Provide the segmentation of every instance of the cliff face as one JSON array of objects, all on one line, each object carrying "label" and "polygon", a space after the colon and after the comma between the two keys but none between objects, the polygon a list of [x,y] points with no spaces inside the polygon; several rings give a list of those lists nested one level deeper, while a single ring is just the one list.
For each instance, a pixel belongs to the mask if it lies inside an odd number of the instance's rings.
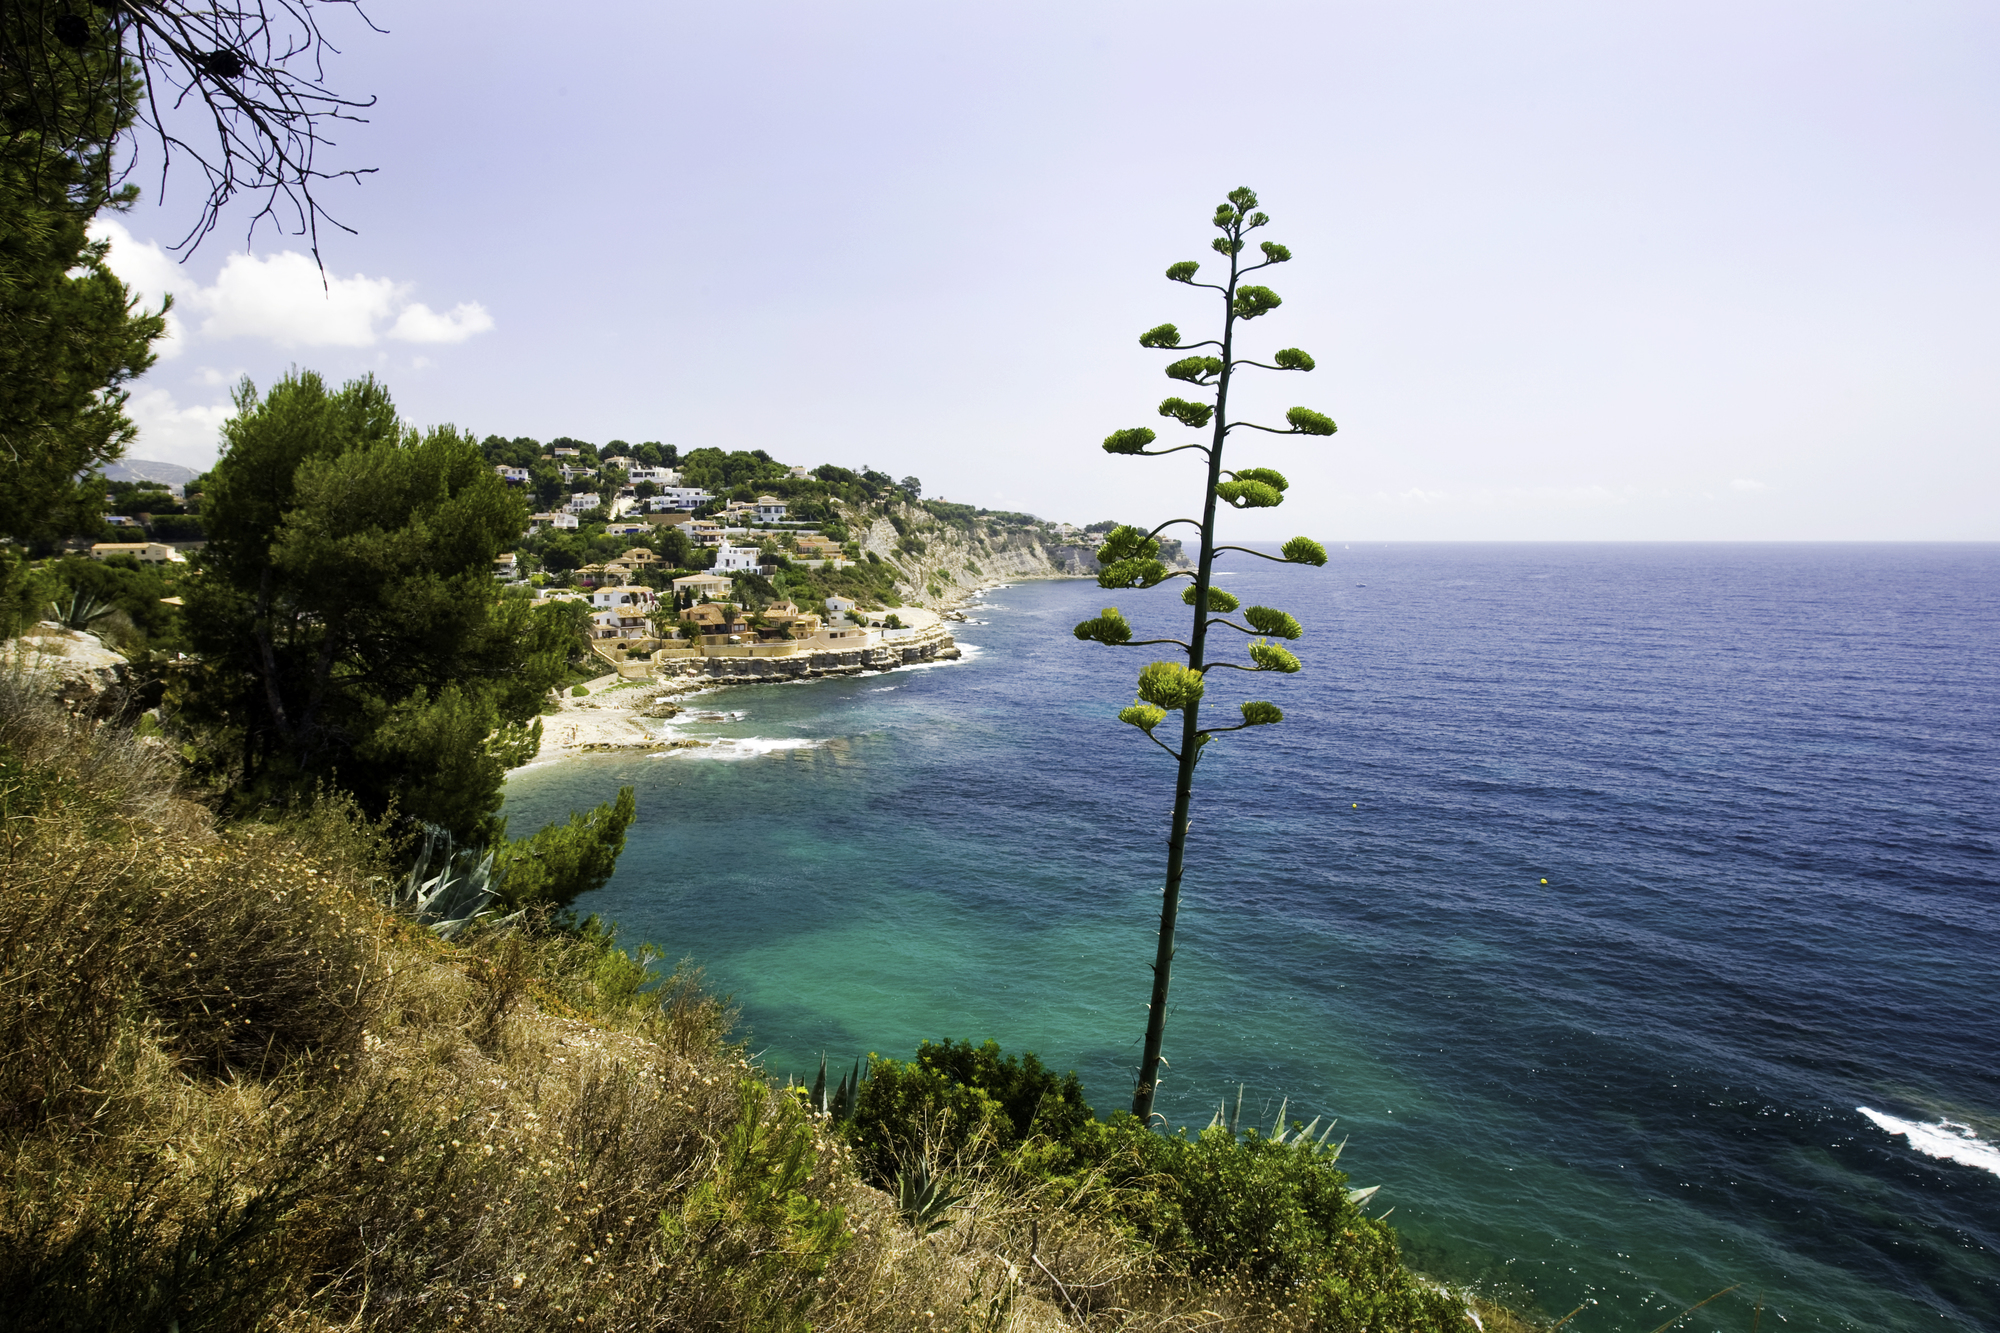
[{"label": "cliff face", "polygon": [[[848,508],[841,515],[865,553],[895,568],[898,595],[908,604],[934,608],[956,604],[981,587],[1024,579],[1096,576],[1099,567],[1095,554],[1098,538],[1071,528],[1021,516],[941,516],[921,505],[895,503]],[[1189,567],[1178,542],[1163,541],[1162,558],[1173,568]]]}]

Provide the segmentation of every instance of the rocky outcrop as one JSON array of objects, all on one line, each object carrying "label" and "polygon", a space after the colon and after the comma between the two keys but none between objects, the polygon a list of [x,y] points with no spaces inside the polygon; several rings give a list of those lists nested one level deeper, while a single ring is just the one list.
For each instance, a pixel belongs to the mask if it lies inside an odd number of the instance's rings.
[{"label": "rocky outcrop", "polygon": [[708,657],[661,661],[652,666],[652,678],[659,681],[683,680],[718,684],[808,679],[852,675],[939,660],[956,660],[962,654],[948,635],[938,634],[916,643],[901,645],[893,643],[856,651],[803,653],[780,657]]},{"label": "rocky outcrop", "polygon": [[[944,521],[920,505],[895,503],[846,510],[841,516],[862,547],[864,554],[895,568],[898,595],[907,604],[937,609],[958,604],[983,587],[1025,579],[1097,576],[1096,541],[1077,529],[1035,521],[1011,521],[1006,517],[978,517],[959,522]],[[1173,568],[1189,567],[1179,541],[1162,540],[1162,558]]]},{"label": "rocky outcrop", "polygon": [[0,668],[50,692],[71,713],[103,717],[121,711],[131,699],[134,680],[128,659],[105,646],[94,634],[65,628],[53,621],[43,621],[35,628],[0,644]]}]

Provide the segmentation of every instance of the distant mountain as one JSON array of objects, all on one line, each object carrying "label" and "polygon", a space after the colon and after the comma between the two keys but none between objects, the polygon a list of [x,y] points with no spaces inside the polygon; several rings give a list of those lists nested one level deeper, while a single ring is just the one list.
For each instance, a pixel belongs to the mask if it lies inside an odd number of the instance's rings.
[{"label": "distant mountain", "polygon": [[150,481],[171,485],[184,485],[200,475],[197,470],[167,462],[137,459],[127,459],[120,462],[107,464],[100,470],[106,480],[123,482]]}]

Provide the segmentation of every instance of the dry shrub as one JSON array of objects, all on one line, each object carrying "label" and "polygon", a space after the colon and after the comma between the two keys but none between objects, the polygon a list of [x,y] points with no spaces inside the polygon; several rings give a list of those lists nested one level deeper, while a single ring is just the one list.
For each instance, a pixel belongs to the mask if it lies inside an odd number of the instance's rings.
[{"label": "dry shrub", "polygon": [[376,907],[388,841],[330,799],[287,825],[198,838],[162,828],[174,791],[149,749],[46,713],[24,718],[0,691],[0,809],[9,831],[0,868],[0,1310],[22,1331],[161,1330],[695,1329],[1014,1333],[1081,1327],[1097,1330],[1291,1329],[1294,1318],[1252,1290],[1192,1280],[1126,1238],[1097,1183],[1037,1181],[984,1158],[976,1138],[942,1168],[966,1184],[948,1226],[920,1236],[885,1194],[862,1183],[850,1150],[790,1095],[772,1095],[727,1037],[732,1014],[686,965],[662,980],[600,929],[556,930],[544,922],[451,946]]}]

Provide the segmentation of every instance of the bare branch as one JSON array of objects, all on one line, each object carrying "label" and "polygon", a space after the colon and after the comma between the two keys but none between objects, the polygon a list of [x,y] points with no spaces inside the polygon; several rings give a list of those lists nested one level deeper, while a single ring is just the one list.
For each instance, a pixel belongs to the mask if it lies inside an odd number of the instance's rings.
[{"label": "bare branch", "polygon": [[[321,25],[330,7],[350,11],[372,31],[381,32],[355,0],[123,0],[91,7],[58,0],[7,0],[16,22],[0,26],[0,63],[33,90],[23,105],[8,108],[8,130],[93,139],[108,147],[103,125],[77,126],[55,96],[43,97],[39,91],[73,76],[66,66],[84,60],[123,59],[137,75],[130,83],[113,79],[114,123],[134,125],[138,140],[156,140],[161,157],[161,194],[173,169],[193,167],[207,189],[190,229],[173,248],[190,252],[215,228],[225,207],[240,196],[255,201],[248,231],[268,220],[282,231],[307,237],[317,260],[321,223],[350,231],[324,207],[319,191],[327,182],[367,175],[373,168],[332,168],[323,164],[321,150],[336,146],[328,132],[336,122],[366,123],[360,113],[375,101],[347,97],[327,86],[325,54],[338,52]],[[117,197],[140,159],[140,142],[121,134],[120,155],[99,151],[90,162],[90,188],[105,200]]]}]

